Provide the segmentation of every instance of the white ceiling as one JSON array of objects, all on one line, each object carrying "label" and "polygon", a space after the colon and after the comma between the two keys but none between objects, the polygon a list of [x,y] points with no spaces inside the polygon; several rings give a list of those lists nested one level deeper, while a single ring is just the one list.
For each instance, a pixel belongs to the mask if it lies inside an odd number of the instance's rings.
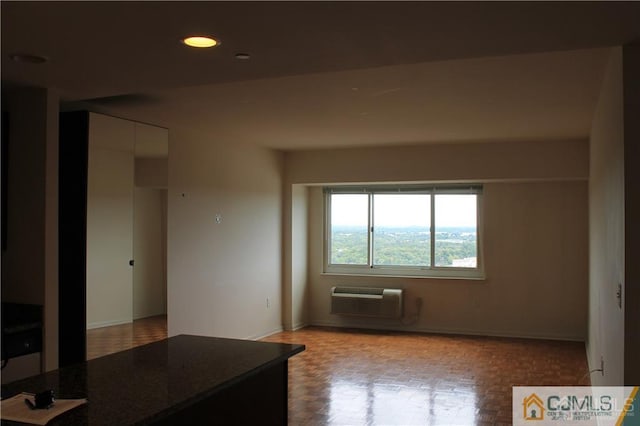
[{"label": "white ceiling", "polygon": [[[279,149],[297,149],[406,143],[577,138],[587,136],[609,48],[640,39],[640,2],[280,2],[2,2],[2,81],[5,89],[18,84],[57,88],[68,107],[89,104],[93,109],[182,130],[202,133],[213,139],[231,143],[246,142]],[[179,44],[179,38],[190,33],[211,33],[222,40],[221,47],[198,52]],[[14,62],[7,57],[18,52],[47,56],[50,62],[39,65]],[[251,59],[242,62],[234,58],[235,53],[250,53]]]}]

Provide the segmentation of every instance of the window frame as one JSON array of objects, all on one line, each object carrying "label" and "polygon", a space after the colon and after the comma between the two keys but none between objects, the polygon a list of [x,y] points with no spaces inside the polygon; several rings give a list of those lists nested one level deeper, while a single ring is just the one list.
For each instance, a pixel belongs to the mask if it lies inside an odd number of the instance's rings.
[{"label": "window frame", "polygon": [[[483,242],[482,200],[483,186],[479,184],[457,184],[453,185],[377,185],[355,186],[328,186],[323,188],[324,208],[323,274],[332,275],[378,276],[395,277],[462,279],[473,279],[480,280],[484,279]],[[374,236],[373,221],[373,199],[375,194],[430,194],[430,266],[373,265]],[[435,246],[436,242],[435,233],[435,196],[444,194],[476,194],[476,237],[477,259],[475,268],[469,267],[435,266]],[[368,194],[368,225],[367,246],[368,250],[367,265],[331,264],[331,194]]]}]

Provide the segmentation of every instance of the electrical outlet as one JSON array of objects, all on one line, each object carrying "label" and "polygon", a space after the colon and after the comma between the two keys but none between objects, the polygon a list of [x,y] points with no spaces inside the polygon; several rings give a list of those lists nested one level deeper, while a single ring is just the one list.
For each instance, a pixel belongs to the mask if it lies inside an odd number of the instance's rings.
[{"label": "electrical outlet", "polygon": [[601,375],[604,376],[604,360],[603,356],[601,356],[601,360],[600,365]]},{"label": "electrical outlet", "polygon": [[266,307],[269,308],[270,308],[270,302],[269,298],[266,298]]}]

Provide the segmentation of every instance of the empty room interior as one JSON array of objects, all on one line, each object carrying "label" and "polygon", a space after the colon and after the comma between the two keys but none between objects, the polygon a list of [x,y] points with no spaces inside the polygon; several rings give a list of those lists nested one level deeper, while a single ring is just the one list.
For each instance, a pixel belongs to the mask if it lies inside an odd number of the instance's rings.
[{"label": "empty room interior", "polygon": [[[2,384],[167,338],[186,335],[306,345],[288,361],[288,423],[293,424],[511,424],[512,386],[640,386],[640,170],[640,2],[24,2],[2,1]],[[25,306],[34,309],[36,350],[14,353],[10,323],[28,314]],[[187,36],[210,36],[217,45],[201,49],[184,43]]]}]

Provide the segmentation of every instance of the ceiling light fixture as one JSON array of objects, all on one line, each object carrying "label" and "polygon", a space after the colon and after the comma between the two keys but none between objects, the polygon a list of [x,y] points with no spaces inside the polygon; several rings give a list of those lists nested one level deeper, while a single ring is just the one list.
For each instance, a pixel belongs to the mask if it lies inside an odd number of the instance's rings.
[{"label": "ceiling light fixture", "polygon": [[207,36],[190,36],[183,39],[182,41],[185,45],[196,48],[210,48],[220,44],[217,40]]}]

